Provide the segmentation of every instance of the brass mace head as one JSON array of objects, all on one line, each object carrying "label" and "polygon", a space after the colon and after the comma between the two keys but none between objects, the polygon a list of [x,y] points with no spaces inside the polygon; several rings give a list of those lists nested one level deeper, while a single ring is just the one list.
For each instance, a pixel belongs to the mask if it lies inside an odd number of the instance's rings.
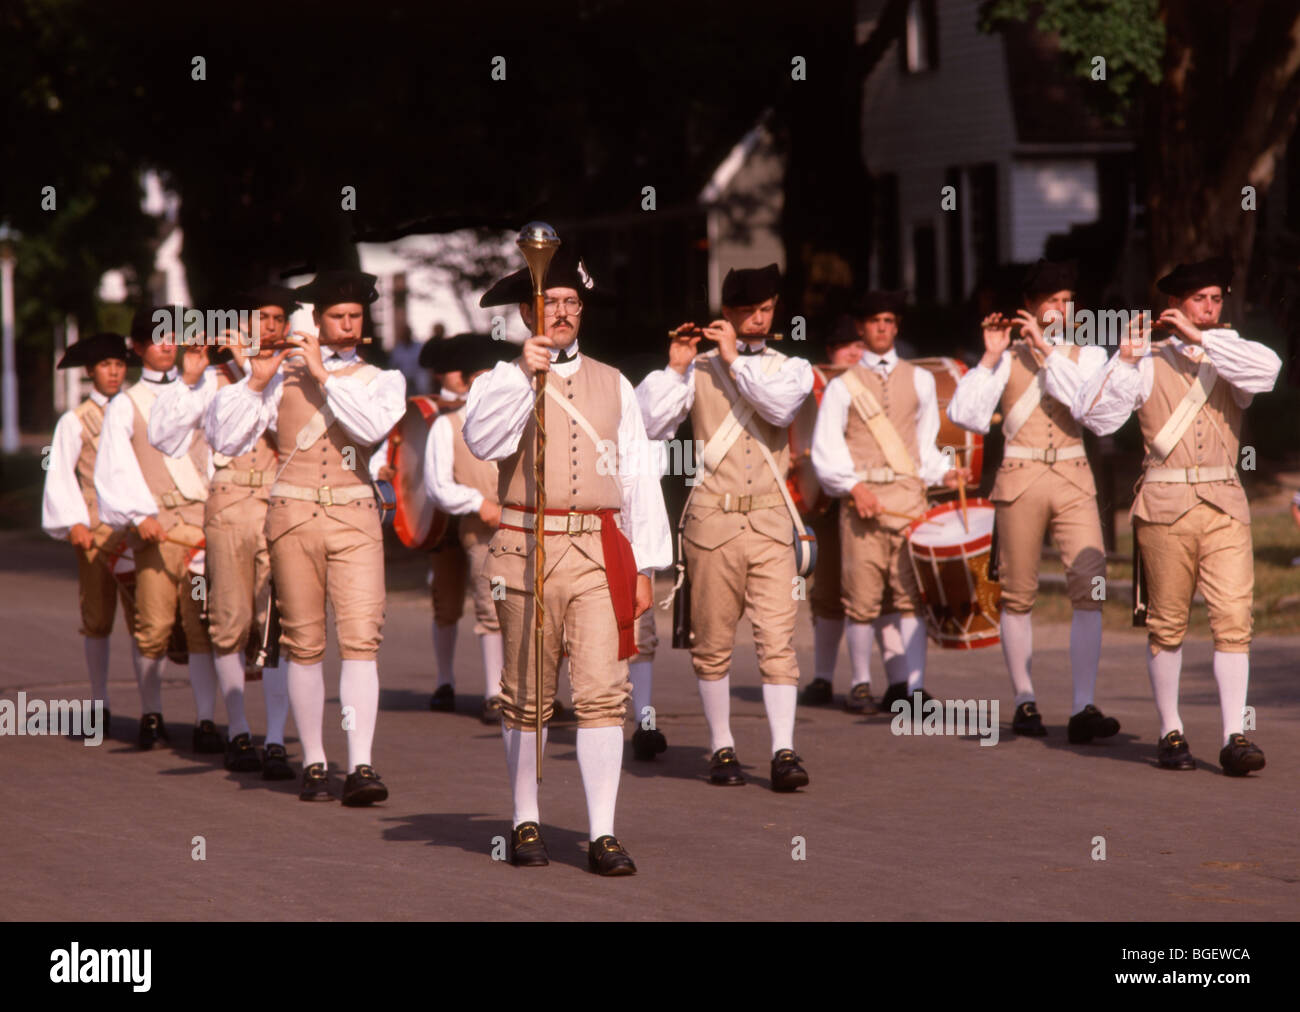
[{"label": "brass mace head", "polygon": [[549,264],[561,242],[553,227],[544,222],[536,221],[529,223],[521,230],[517,239],[517,244],[528,265],[532,281],[534,295],[539,296],[543,294],[545,277]]}]

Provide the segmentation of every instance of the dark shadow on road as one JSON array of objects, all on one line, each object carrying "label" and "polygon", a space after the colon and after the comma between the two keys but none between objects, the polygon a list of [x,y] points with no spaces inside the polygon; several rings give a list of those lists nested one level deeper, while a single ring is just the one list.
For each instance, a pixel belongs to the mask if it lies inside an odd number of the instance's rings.
[{"label": "dark shadow on road", "polygon": [[[501,837],[508,841],[510,830],[509,820],[481,813],[425,813],[380,820],[392,824],[382,832],[383,839],[392,842],[424,842],[429,846],[458,848],[468,853],[490,857],[495,846],[494,837]],[[587,869],[585,855],[588,839],[585,833],[549,825],[543,820],[541,830],[551,864],[567,865]],[[525,873],[529,869],[515,869],[503,862],[511,872]]]}]

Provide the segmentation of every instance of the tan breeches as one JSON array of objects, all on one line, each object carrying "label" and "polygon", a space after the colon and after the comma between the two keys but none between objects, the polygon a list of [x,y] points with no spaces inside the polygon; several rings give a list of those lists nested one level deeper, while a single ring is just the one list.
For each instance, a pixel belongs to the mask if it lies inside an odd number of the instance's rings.
[{"label": "tan breeches", "polygon": [[1178,649],[1185,637],[1192,598],[1198,587],[1207,604],[1215,650],[1230,653],[1248,653],[1253,629],[1253,554],[1250,527],[1205,503],[1198,504],[1172,524],[1157,524],[1135,518],[1134,523],[1147,580],[1148,610],[1147,627],[1150,652]]},{"label": "tan breeches", "polygon": [[711,551],[683,538],[687,570],[691,585],[692,660],[697,677],[707,680],[721,679],[731,672],[737,627],[744,615],[751,623],[761,678],[764,683],[798,685],[799,671],[792,640],[799,606],[797,572],[793,548],[749,528]]},{"label": "tan breeches", "polygon": [[[618,660],[618,628],[604,568],[575,547],[570,547],[545,577],[542,720],[550,721],[556,691],[558,667],[562,649],[569,657],[569,677],[578,727],[621,726],[625,718],[627,702],[631,690],[627,660]],[[535,614],[533,593],[508,588],[495,603],[503,640],[504,664],[502,681],[503,715],[507,728],[529,730],[535,726],[537,695],[535,685]]]}]

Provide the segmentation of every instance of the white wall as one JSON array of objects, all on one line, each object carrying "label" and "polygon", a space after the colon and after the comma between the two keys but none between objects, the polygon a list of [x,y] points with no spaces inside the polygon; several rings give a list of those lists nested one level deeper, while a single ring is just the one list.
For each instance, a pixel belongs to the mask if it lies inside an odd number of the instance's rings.
[{"label": "white wall", "polygon": [[1046,240],[1051,234],[1068,232],[1071,225],[1095,222],[1099,214],[1099,199],[1096,163],[1090,160],[1020,161],[1011,165],[1011,221],[1012,239],[1010,259],[1025,262],[1036,260],[1042,254]]},{"label": "white wall", "polygon": [[[992,161],[998,165],[1000,256],[1006,260],[1010,243],[1008,201],[1011,197],[1007,181],[1011,151],[1017,141],[1002,38],[977,31],[978,0],[936,0],[939,37],[938,69],[917,74],[903,74],[897,52],[902,39],[894,42],[864,82],[863,154],[871,174],[897,173],[899,181],[901,263],[904,287],[914,289],[915,273],[911,235],[914,226],[927,223],[935,229],[939,292],[946,293],[948,253],[945,223],[939,206],[946,168]],[[863,38],[883,7],[883,0],[864,0],[859,9],[859,36]],[[958,191],[959,203],[967,196]]]}]

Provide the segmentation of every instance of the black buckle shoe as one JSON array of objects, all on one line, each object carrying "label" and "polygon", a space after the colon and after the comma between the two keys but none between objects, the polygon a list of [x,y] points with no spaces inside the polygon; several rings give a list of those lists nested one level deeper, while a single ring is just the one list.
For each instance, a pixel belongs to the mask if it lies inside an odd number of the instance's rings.
[{"label": "black buckle shoe", "polygon": [[499,694],[485,699],[482,706],[481,719],[484,724],[493,725],[498,725],[502,718],[504,698]]},{"label": "black buckle shoe", "polygon": [[246,732],[235,736],[227,743],[224,762],[226,769],[235,772],[256,772],[261,770],[262,762],[251,742],[251,735]]},{"label": "black buckle shoe", "polygon": [[1225,775],[1240,777],[1265,767],[1265,756],[1261,749],[1252,743],[1242,733],[1235,733],[1229,736],[1228,744],[1224,746],[1219,755],[1219,761]]},{"label": "black buckle shoe", "polygon": [[388,790],[372,767],[366,764],[359,764],[354,771],[347,776],[342,797],[342,805],[357,807],[384,801],[388,796]]},{"label": "black buckle shoe", "polygon": [[532,821],[527,821],[512,829],[510,840],[510,862],[517,867],[537,867],[549,865],[549,857],[537,823]]},{"label": "black buckle shoe", "polygon": [[805,688],[801,694],[799,700],[800,705],[811,706],[823,706],[831,704],[833,696],[831,682],[819,677],[813,679]]},{"label": "black buckle shoe", "polygon": [[800,759],[791,748],[777,751],[771,761],[771,774],[772,790],[778,792],[790,792],[807,785],[809,781],[808,774],[800,764]]},{"label": "black buckle shoe", "polygon": [[633,756],[638,760],[645,761],[653,760],[657,754],[665,752],[667,748],[666,737],[656,729],[646,729],[639,727],[634,732],[632,739]]},{"label": "black buckle shoe", "polygon": [[744,785],[745,781],[734,748],[726,747],[715,752],[711,758],[710,781],[713,785],[728,786]]},{"label": "black buckle shoe", "polygon": [[262,778],[269,781],[290,780],[294,778],[292,769],[287,759],[287,752],[283,744],[273,743],[266,746],[263,752],[262,763]]},{"label": "black buckle shoe", "polygon": [[1069,719],[1067,730],[1068,741],[1072,744],[1086,744],[1095,739],[1102,739],[1114,736],[1120,729],[1120,723],[1114,718],[1105,716],[1095,705],[1090,704]]},{"label": "black buckle shoe", "polygon": [[430,710],[436,712],[453,712],[455,708],[455,695],[453,686],[448,683],[437,688],[431,697],[429,705]]},{"label": "black buckle shoe", "polygon": [[332,801],[333,797],[329,790],[328,774],[324,763],[314,763],[304,767],[300,795],[300,800],[310,802],[321,802]]},{"label": "black buckle shoe", "polygon": [[1175,770],[1195,770],[1195,762],[1191,756],[1189,746],[1181,730],[1175,730],[1164,736],[1159,742],[1157,748],[1157,755],[1159,768]]},{"label": "black buckle shoe", "polygon": [[610,835],[605,835],[589,843],[589,866],[591,871],[603,876],[620,876],[636,874],[636,867],[630,856],[616,838]]},{"label": "black buckle shoe", "polygon": [[161,713],[147,713],[142,716],[139,727],[137,743],[141,749],[150,749],[158,742],[171,745]]},{"label": "black buckle shoe", "polygon": [[[1015,734],[1033,737],[1041,737],[1046,736],[1048,732],[1043,723],[1035,702],[1031,700],[1020,704],[1016,709],[1012,723],[1012,729]],[[1071,729],[1075,726],[1072,718]]]},{"label": "black buckle shoe", "polygon": [[195,753],[204,754],[220,754],[226,752],[226,745],[214,722],[210,720],[203,720],[193,729],[192,738],[192,749]]},{"label": "black buckle shoe", "polygon": [[869,683],[864,682],[851,687],[843,708],[849,713],[860,714],[877,711],[872,697]]}]

